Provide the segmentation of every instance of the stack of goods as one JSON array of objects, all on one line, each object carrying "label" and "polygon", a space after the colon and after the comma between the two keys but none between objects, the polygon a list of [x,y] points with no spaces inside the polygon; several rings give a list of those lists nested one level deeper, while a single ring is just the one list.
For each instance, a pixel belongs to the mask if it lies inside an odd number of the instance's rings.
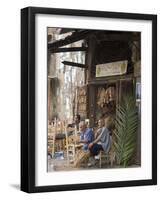
[{"label": "stack of goods", "polygon": [[116,100],[115,99],[115,88],[114,87],[110,87],[107,89],[108,91],[109,102],[112,101]]},{"label": "stack of goods", "polygon": [[65,142],[64,124],[64,123],[55,119],[54,121],[55,122],[51,124],[53,125],[48,125],[48,153],[52,155],[53,157],[54,152],[59,151],[60,151],[64,150]]},{"label": "stack of goods", "polygon": [[83,114],[85,117],[86,115],[87,101],[86,87],[81,87],[80,89],[79,87],[78,94],[78,113]]},{"label": "stack of goods", "polygon": [[107,97],[106,92],[106,90],[102,87],[101,86],[98,90],[97,97],[97,103],[99,107],[103,108],[103,107],[107,100],[106,97],[107,99],[106,95]]},{"label": "stack of goods", "polygon": [[52,155],[53,153],[54,144],[55,140],[55,129],[52,125],[48,125],[48,154]]},{"label": "stack of goods", "polygon": [[115,100],[115,88],[113,87],[108,87],[106,90],[104,87],[100,87],[99,89],[98,87],[97,99],[97,103],[98,107],[103,108],[105,104],[111,103],[110,102]]}]

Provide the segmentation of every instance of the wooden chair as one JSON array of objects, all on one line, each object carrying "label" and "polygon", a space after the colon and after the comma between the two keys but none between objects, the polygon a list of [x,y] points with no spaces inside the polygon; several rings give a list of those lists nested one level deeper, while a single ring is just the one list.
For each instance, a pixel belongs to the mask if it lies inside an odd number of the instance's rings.
[{"label": "wooden chair", "polygon": [[112,143],[112,136],[110,136],[110,144],[109,148],[107,152],[101,151],[100,150],[99,157],[99,166],[101,169],[102,165],[102,161],[105,160],[106,160],[106,163],[109,164],[110,160],[110,154],[109,153],[111,149]]},{"label": "wooden chair", "polygon": [[76,138],[78,137],[76,129],[76,128],[75,126],[74,135],[68,136],[68,134],[66,129],[65,127],[66,141],[66,146],[65,144],[67,155],[67,160],[68,164],[74,163],[73,164],[74,166],[76,155]]}]

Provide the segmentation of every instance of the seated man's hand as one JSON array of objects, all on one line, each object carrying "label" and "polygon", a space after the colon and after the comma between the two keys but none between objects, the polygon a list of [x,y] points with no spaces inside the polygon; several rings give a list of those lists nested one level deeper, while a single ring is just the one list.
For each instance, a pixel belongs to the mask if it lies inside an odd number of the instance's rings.
[{"label": "seated man's hand", "polygon": [[90,143],[88,147],[91,148],[93,145],[93,143]]}]

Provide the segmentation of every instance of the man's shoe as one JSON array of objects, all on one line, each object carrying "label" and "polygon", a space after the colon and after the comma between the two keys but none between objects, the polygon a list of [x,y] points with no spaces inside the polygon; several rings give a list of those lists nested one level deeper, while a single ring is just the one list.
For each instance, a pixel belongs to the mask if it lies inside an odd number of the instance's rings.
[{"label": "man's shoe", "polygon": [[95,158],[97,160],[101,159],[100,158],[100,155],[96,155]]},{"label": "man's shoe", "polygon": [[88,167],[94,166],[96,163],[96,162],[94,158],[95,157],[90,157],[89,160],[88,165],[87,163]]}]

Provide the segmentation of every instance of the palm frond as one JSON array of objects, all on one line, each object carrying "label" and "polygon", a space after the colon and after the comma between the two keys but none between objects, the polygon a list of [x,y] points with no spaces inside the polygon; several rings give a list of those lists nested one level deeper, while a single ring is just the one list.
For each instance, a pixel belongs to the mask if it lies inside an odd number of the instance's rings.
[{"label": "palm frond", "polygon": [[114,145],[117,161],[119,165],[122,165],[126,167],[131,159],[135,151],[136,147],[137,134],[138,124],[138,118],[137,109],[136,109],[134,97],[130,96],[126,96],[128,97],[125,97],[121,104],[116,106],[116,112],[115,127],[114,134],[115,138]]}]

